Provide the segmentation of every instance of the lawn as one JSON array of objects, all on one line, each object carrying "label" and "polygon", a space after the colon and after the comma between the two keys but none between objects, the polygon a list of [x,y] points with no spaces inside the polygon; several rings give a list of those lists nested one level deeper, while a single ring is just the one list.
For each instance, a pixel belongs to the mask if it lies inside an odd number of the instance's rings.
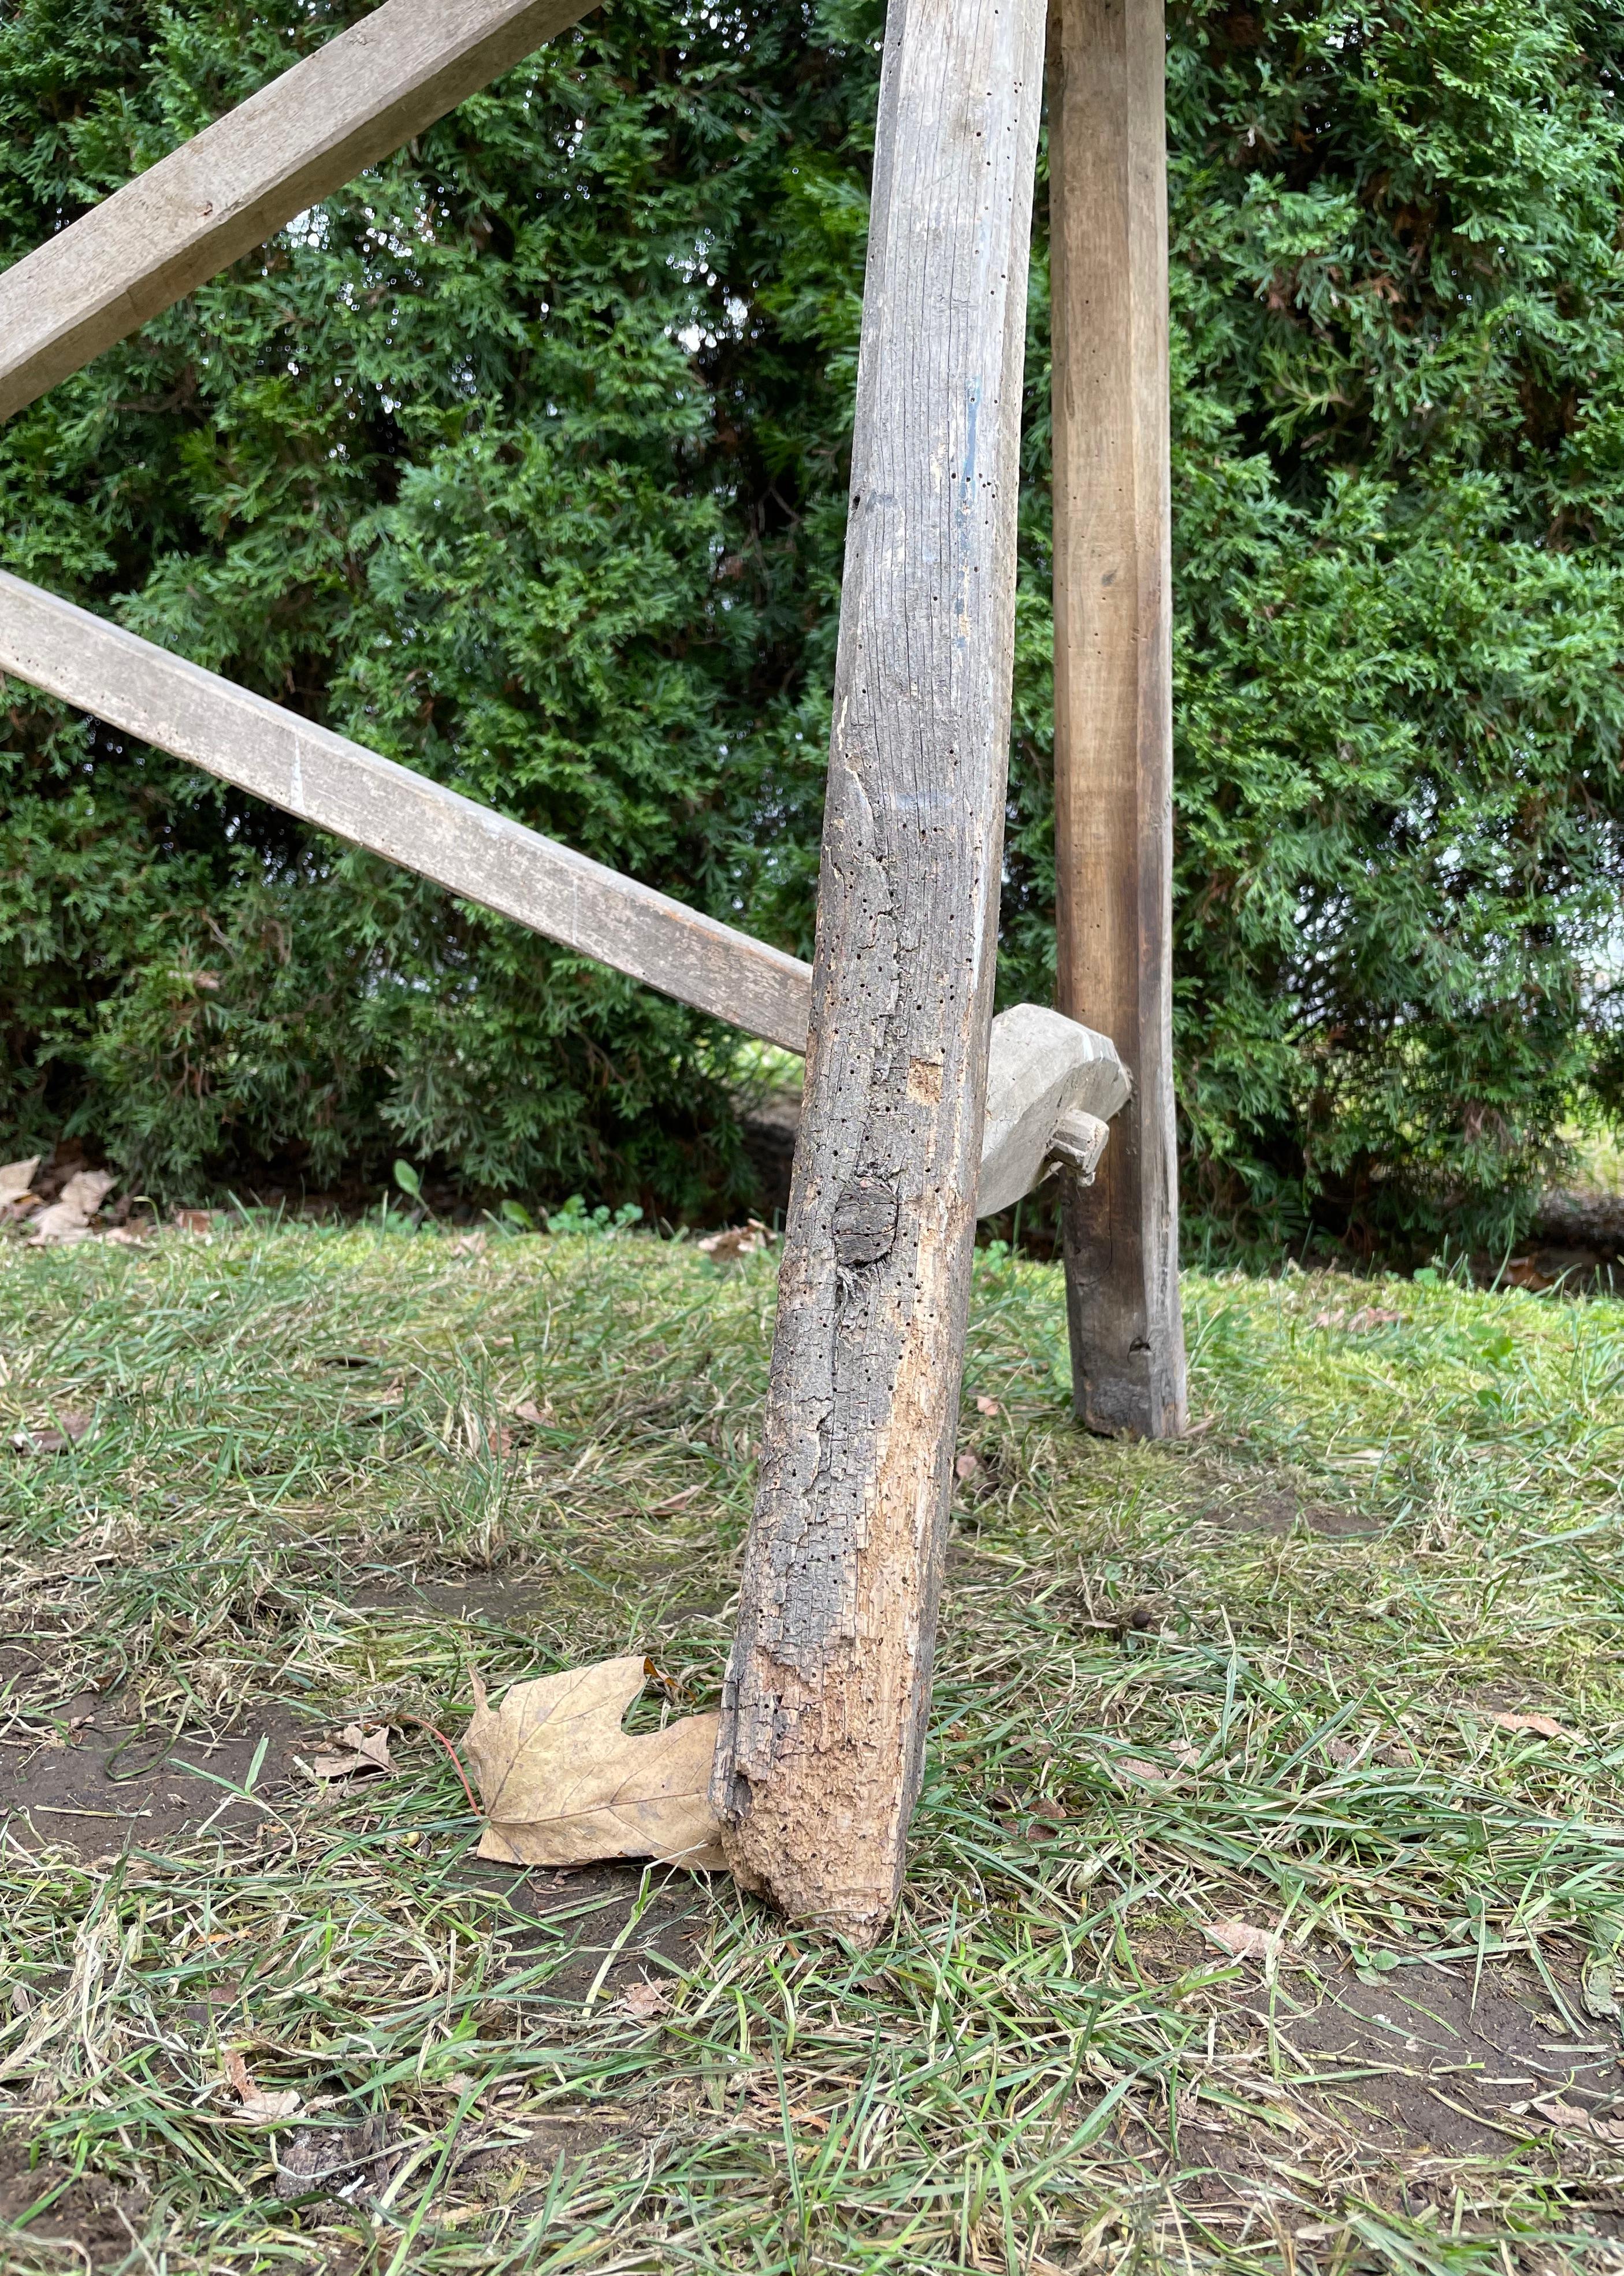
[{"label": "lawn", "polygon": [[[464,1235],[392,1218],[345,1227],[216,1224],[134,1247],[0,1248],[0,1483],[4,1494],[0,2258],[7,2269],[455,2271],[1537,2271],[1624,2269],[1624,2073],[1618,2067],[1624,1932],[1624,1303],[1419,1281],[1193,1277],[1185,1287],[1195,1430],[1163,1447],[1091,1442],[1069,1425],[1059,1275],[994,1249],[980,1256],[930,1767],[896,1929],[869,1954],[785,1926],[726,1882],[634,1868],[523,1873],[474,1861],[474,1824],[451,1756],[479,1672],[490,1686],[627,1650],[652,1656],[645,1718],[715,1696],[750,1491],[775,1290],[770,1256],[727,1265],[643,1235]],[[392,1772],[318,1781],[309,1769],[331,1733],[354,1721],[391,1724]]]}]

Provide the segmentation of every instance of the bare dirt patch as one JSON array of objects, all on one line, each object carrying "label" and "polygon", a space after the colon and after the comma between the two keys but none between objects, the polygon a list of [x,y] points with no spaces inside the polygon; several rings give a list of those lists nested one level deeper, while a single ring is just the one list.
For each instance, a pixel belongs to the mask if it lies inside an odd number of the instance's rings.
[{"label": "bare dirt patch", "polygon": [[568,1946],[569,1956],[536,1996],[542,2005],[576,2009],[588,1999],[612,2010],[639,1984],[660,1984],[668,1972],[662,1961],[686,1972],[693,1968],[706,1933],[705,1879],[674,1869],[657,1869],[654,1887],[640,1908],[645,1875],[639,1866],[611,1864],[558,1872],[474,1863],[466,1876],[474,1885],[500,1890],[517,1919],[505,1939],[514,1975],[521,1975],[527,1961]]},{"label": "bare dirt patch", "polygon": [[[171,1736],[171,1728],[121,1722],[107,1701],[89,1695],[67,1705],[46,1732],[13,1734],[0,1743],[0,1819],[29,1847],[68,1846],[88,1856],[131,1848],[163,1849],[209,1828],[242,1833],[263,1823],[271,1798],[297,1780],[309,1790],[293,1758],[308,1749],[323,1726],[280,1706],[249,1711],[218,1737]],[[253,1772],[252,1799],[242,1792]]]},{"label": "bare dirt patch", "polygon": [[[1407,1963],[1371,1981],[1342,1956],[1312,1961],[1285,1954],[1275,1982],[1252,1966],[1216,2010],[1211,2060],[1192,2065],[1173,2091],[1172,2111],[1127,2103],[1113,2132],[1129,2155],[1172,2163],[1179,2201],[1210,2215],[1274,2200],[1300,2221],[1352,2191],[1419,2211],[1452,2202],[1458,2180],[1515,2166],[1554,2189],[1587,2235],[1624,2236],[1624,2201],[1617,2188],[1619,2152],[1585,2133],[1583,2113],[1605,2121],[1624,2108],[1624,2067],[1616,2022],[1587,2015],[1576,1976],[1552,1969],[1556,1993],[1523,1959]],[[1210,1965],[1210,1957],[1179,1940],[1186,1966]],[[1304,2244],[1316,2242],[1311,2221],[1294,2233]]]},{"label": "bare dirt patch", "polygon": [[0,2135],[0,2264],[13,2276],[39,2268],[117,2267],[130,2257],[147,2203],[142,2193],[89,2173],[74,2176],[70,2168],[46,2159],[34,2163],[26,2131],[13,2128]]}]

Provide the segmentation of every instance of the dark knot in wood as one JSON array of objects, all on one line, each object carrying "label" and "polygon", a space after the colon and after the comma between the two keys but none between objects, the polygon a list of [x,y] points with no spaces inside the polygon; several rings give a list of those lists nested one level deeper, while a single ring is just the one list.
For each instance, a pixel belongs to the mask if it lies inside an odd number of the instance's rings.
[{"label": "dark knot in wood", "polygon": [[899,1215],[899,1198],[893,1185],[883,1179],[861,1172],[848,1182],[839,1195],[833,1214],[832,1231],[837,1265],[847,1271],[875,1263],[886,1256],[895,1241]]}]

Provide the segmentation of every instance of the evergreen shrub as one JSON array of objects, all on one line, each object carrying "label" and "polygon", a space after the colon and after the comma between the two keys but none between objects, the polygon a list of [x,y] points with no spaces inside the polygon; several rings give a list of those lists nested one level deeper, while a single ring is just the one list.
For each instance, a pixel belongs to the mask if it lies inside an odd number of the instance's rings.
[{"label": "evergreen shrub", "polygon": [[[1211,1228],[1268,1246],[1320,1229],[1363,1244],[1508,1238],[1574,1113],[1621,1103],[1624,1024],[1613,969],[1621,860],[1624,377],[1618,14],[1560,0],[1309,0],[1246,9],[1176,0],[1170,11],[1178,710],[1177,1013],[1188,1202]],[[840,558],[880,11],[872,0],[716,7],[618,0],[0,430],[0,559],[12,568],[634,874],[804,953],[808,945]],[[0,1122],[19,1145],[72,1130],[176,1198],[269,1159],[317,1187],[410,1156],[487,1196],[588,1195],[682,1216],[736,1205],[748,1189],[732,1111],[736,1041],[712,1024],[8,683],[0,744]],[[360,12],[316,0],[14,0],[0,21],[0,262],[12,261]],[[1041,178],[1031,306],[1016,703],[1001,995],[1045,997],[1052,974],[1046,265]]]}]

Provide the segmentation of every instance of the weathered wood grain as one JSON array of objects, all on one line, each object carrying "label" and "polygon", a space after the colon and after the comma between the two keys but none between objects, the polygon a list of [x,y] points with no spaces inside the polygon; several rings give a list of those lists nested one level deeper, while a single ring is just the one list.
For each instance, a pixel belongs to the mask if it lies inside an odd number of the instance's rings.
[{"label": "weathered wood grain", "polygon": [[724,1700],[713,1791],[733,1873],[791,1912],[871,1939],[895,1902],[921,1767],[960,1397],[996,938],[1013,648],[1015,516],[1030,204],[1041,92],[1042,0],[890,0],[882,71],[805,1103],[787,1221],[761,1474]]},{"label": "weathered wood grain", "polygon": [[327,196],[587,12],[595,0],[389,0],[0,276],[0,419],[10,416],[271,235],[300,210]]},{"label": "weathered wood grain", "polygon": [[1076,1410],[1087,1427],[1157,1438],[1183,1430],[1186,1401],[1177,1261],[1177,1163],[1171,1026],[1172,741],[1167,271],[1163,8],[1160,0],[1054,0],[1049,34],[1055,636],[1055,796],[1059,1008],[1107,1029],[1135,1076],[1135,1097],[1120,1116],[1095,1183],[1067,1194],[1065,1247]]},{"label": "weathered wood grain", "polygon": [[1056,1134],[1079,1111],[1103,1124],[1121,1110],[1129,1095],[1129,1082],[1112,1041],[1053,1011],[1031,1005],[1018,1005],[998,1015],[991,1026],[976,1203],[977,1217],[992,1216],[1032,1191],[1057,1157]]},{"label": "weathered wood grain", "polygon": [[12,673],[144,741],[232,782],[278,807],[747,1031],[797,1051],[805,1048],[810,972],[807,965],[13,576],[0,572],[0,673]]}]

